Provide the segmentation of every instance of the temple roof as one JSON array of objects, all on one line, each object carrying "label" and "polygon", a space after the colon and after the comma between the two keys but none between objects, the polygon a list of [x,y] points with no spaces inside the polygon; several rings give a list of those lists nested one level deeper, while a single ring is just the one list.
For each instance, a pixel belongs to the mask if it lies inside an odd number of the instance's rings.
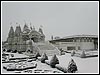
[{"label": "temple roof", "polygon": [[30,30],[26,24],[25,24],[23,29],[23,33],[29,33],[30,31]]},{"label": "temple roof", "polygon": [[70,38],[81,37],[88,37],[97,38],[99,36],[97,35],[88,35],[82,34],[84,35],[75,35],[63,37],[62,39]]},{"label": "temple roof", "polygon": [[14,30],[12,26],[11,25],[10,30],[8,36],[10,37],[14,36]]},{"label": "temple roof", "polygon": [[15,36],[19,36],[21,32],[21,30],[20,26],[16,26],[15,35]]}]

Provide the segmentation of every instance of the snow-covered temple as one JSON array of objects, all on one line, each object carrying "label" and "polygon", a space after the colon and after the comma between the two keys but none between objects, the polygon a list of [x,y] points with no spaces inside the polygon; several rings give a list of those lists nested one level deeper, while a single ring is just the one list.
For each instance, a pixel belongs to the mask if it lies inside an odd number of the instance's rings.
[{"label": "snow-covered temple", "polygon": [[3,48],[6,48],[8,50],[16,50],[20,52],[25,52],[29,54],[33,54],[37,52],[41,53],[39,54],[46,53],[47,55],[51,55],[55,54],[59,55],[60,53],[58,49],[59,48],[57,48],[52,44],[46,41],[45,40],[45,36],[43,32],[42,27],[40,27],[38,31],[36,31],[34,26],[32,26],[34,27],[30,26],[30,29],[27,24],[25,24],[23,30],[24,31],[22,31],[20,26],[17,26],[15,30],[15,32],[12,26],[11,25],[10,30],[8,36],[8,37],[5,43],[3,43]]}]

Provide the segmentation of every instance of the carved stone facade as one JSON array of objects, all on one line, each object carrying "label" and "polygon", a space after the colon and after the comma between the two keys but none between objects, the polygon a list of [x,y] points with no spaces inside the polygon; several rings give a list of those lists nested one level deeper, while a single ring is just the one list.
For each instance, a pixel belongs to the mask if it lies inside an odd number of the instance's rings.
[{"label": "carved stone facade", "polygon": [[2,48],[5,49],[9,51],[10,50],[13,52],[17,50],[17,52],[21,53],[19,52],[23,53],[23,52],[27,55],[31,56],[32,54],[32,56],[38,52],[39,52],[41,56],[43,53],[47,53],[46,54],[51,56],[52,55],[57,54],[55,55],[60,55],[60,52],[58,48],[53,45],[54,44],[49,43],[49,41],[45,41],[45,36],[43,32],[41,26],[37,32],[35,29],[35,27],[30,27],[30,28],[25,24],[23,29],[22,31],[20,26],[17,26],[16,28],[14,32],[14,30],[12,26],[11,26],[8,36],[7,41],[3,43],[3,44]]},{"label": "carved stone facade", "polygon": [[36,31],[34,27],[33,28],[31,27],[29,28],[25,23],[23,30],[24,31],[22,31],[20,26],[17,26],[15,30],[15,33],[13,27],[11,26],[8,36],[7,41],[8,45],[7,43],[7,49],[15,50],[22,51],[26,51],[26,50],[28,46],[28,45],[27,41],[31,39],[32,40],[34,41],[32,42],[36,42],[34,43],[45,41],[45,36],[42,30],[42,28],[39,28],[39,31]]}]

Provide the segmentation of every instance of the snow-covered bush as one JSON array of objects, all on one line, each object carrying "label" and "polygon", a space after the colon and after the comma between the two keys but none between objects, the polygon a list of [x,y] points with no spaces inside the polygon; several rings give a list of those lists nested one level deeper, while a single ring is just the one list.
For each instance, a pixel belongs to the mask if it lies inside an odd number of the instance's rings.
[{"label": "snow-covered bush", "polygon": [[58,64],[54,66],[59,70],[65,72],[63,73],[67,73],[67,68],[63,67]]},{"label": "snow-covered bush", "polygon": [[36,58],[41,56],[38,51],[35,56]]},{"label": "snow-covered bush", "polygon": [[55,54],[50,61],[50,65],[51,67],[55,67],[56,64],[59,64],[59,61],[57,57],[56,56]]},{"label": "snow-covered bush", "polygon": [[74,56],[75,53],[74,49],[71,53],[71,56]]},{"label": "snow-covered bush", "polygon": [[68,65],[67,70],[68,73],[74,73],[78,70],[77,67],[77,66],[73,59],[72,58]]},{"label": "snow-covered bush", "polygon": [[11,54],[11,57],[14,57],[14,54]]},{"label": "snow-covered bush", "polygon": [[65,55],[65,52],[62,52],[61,55]]},{"label": "snow-covered bush", "polygon": [[11,52],[13,50],[10,49],[8,50],[7,51],[7,52]]},{"label": "snow-covered bush", "polygon": [[22,54],[22,51],[18,51],[19,54]]},{"label": "snow-covered bush", "polygon": [[85,58],[86,56],[84,49],[81,54],[81,58]]},{"label": "snow-covered bush", "polygon": [[41,58],[41,62],[44,63],[45,63],[45,60],[48,60],[48,56],[44,53],[43,53]]},{"label": "snow-covered bush", "polygon": [[37,57],[38,60],[41,61],[41,58],[43,57]]},{"label": "snow-covered bush", "polygon": [[45,60],[45,63],[49,65],[50,65],[50,61],[49,60]]},{"label": "snow-covered bush", "polygon": [[13,50],[12,53],[17,53],[17,50]]}]

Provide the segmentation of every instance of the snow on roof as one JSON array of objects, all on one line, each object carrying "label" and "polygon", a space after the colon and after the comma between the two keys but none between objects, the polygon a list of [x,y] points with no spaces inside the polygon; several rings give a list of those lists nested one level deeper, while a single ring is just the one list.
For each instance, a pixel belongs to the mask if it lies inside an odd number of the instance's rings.
[{"label": "snow on roof", "polygon": [[89,37],[98,38],[98,35],[86,35],[82,34],[84,35],[75,35],[63,37],[62,39],[70,38],[81,37]]},{"label": "snow on roof", "polygon": [[63,37],[64,38],[54,39],[57,40],[63,39],[74,38],[85,37],[98,38],[98,35],[86,35],[82,34],[84,35],[75,35]]}]

